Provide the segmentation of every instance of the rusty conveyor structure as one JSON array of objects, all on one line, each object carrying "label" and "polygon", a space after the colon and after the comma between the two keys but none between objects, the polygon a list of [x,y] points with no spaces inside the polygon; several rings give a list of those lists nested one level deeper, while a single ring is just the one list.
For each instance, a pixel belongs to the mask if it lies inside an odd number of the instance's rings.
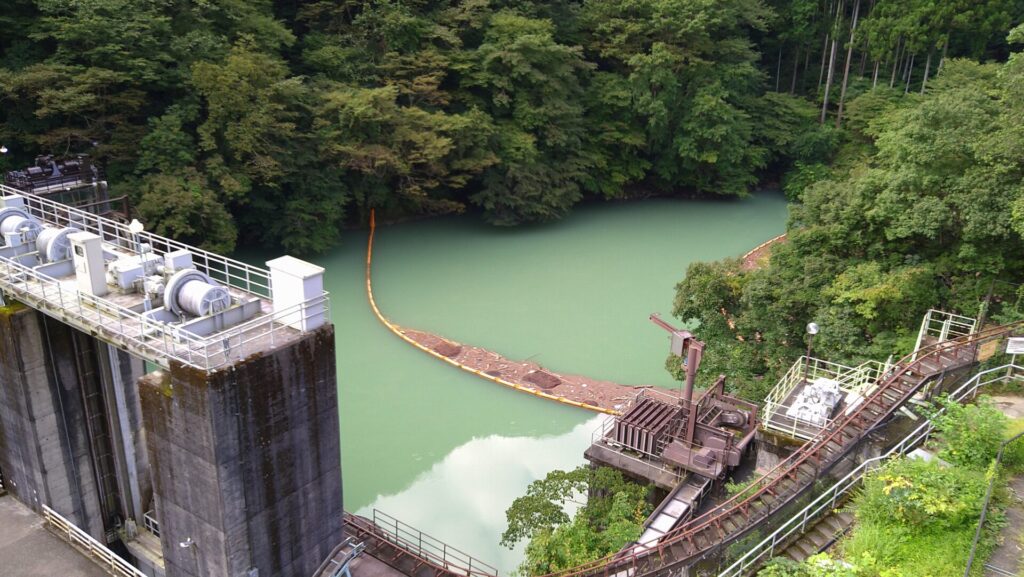
[{"label": "rusty conveyor structure", "polygon": [[762,524],[812,486],[821,475],[827,472],[871,431],[904,405],[932,379],[943,374],[975,363],[981,345],[1001,339],[1024,327],[1024,321],[990,328],[973,334],[932,344],[904,357],[879,379],[878,386],[858,405],[835,419],[815,437],[762,477],[749,490],[678,526],[664,536],[653,549],[633,549],[547,576],[552,577],[600,576],[643,577],[663,574],[692,564],[718,553]]}]

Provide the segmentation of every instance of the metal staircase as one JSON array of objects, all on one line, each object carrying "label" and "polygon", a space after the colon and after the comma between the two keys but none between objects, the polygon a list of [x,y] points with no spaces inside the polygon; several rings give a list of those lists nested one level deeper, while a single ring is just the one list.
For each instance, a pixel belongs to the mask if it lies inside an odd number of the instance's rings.
[{"label": "metal staircase", "polygon": [[824,517],[807,530],[806,533],[784,550],[783,555],[797,562],[801,562],[814,555],[823,552],[833,545],[838,539],[850,529],[854,521],[854,514],[844,511],[840,511]]},{"label": "metal staircase", "polygon": [[726,546],[744,537],[806,491],[823,474],[827,472],[871,431],[904,405],[929,381],[947,372],[973,364],[980,346],[1008,335],[1023,326],[1018,322],[931,344],[902,359],[878,379],[878,385],[859,403],[838,416],[817,435],[754,484],[752,489],[717,506],[701,516],[684,523],[667,534],[655,548],[610,556],[554,575],[563,576],[604,575],[620,577],[638,577],[661,574],[689,565],[718,553]]},{"label": "metal staircase", "polygon": [[345,531],[364,545],[366,553],[409,577],[496,577],[497,572],[495,568],[472,557],[379,511],[374,510],[372,519],[348,513],[344,515]]}]

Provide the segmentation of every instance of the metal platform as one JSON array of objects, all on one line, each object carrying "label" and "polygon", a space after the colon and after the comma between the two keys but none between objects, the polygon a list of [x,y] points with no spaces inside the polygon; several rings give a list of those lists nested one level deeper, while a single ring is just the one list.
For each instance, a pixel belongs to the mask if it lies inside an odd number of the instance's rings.
[{"label": "metal platform", "polygon": [[677,571],[723,551],[728,546],[749,534],[809,491],[822,476],[829,473],[836,464],[862,442],[870,432],[886,420],[935,379],[947,372],[968,366],[976,361],[979,350],[986,346],[997,346],[1024,329],[1024,321],[977,331],[971,334],[925,347],[897,361],[881,377],[871,393],[855,406],[837,416],[813,439],[802,446],[771,470],[755,480],[746,491],[711,508],[703,514],[680,524],[663,538],[656,549],[617,554],[550,575],[559,577],[608,576],[651,577]]},{"label": "metal platform", "polygon": [[100,236],[105,257],[132,258],[146,253],[161,258],[176,251],[186,251],[191,254],[193,267],[227,288],[236,304],[222,315],[221,320],[198,331],[187,323],[170,322],[146,314],[144,294],[113,289],[102,297],[80,290],[74,269],[61,263],[33,267],[34,252],[8,258],[0,257],[0,289],[2,293],[99,339],[163,367],[174,361],[205,371],[212,371],[254,354],[294,340],[303,332],[295,328],[312,318],[329,318],[328,293],[320,291],[316,296],[286,307],[275,306],[270,271],[212,253],[148,232],[133,233],[125,224],[29,194],[19,197],[19,191],[0,185],[5,205],[17,206],[44,225],[50,227],[70,227]]}]

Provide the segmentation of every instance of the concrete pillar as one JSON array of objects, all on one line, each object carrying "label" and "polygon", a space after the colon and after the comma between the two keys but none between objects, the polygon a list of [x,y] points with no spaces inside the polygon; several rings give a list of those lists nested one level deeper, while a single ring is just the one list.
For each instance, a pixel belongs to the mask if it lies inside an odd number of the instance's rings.
[{"label": "concrete pillar", "polygon": [[75,353],[71,345],[72,329],[54,322],[46,323],[42,314],[16,303],[0,308],[0,467],[4,472],[6,488],[21,501],[38,512],[45,503],[103,543],[106,527],[100,505],[96,473],[93,465],[84,404],[79,388]]},{"label": "concrete pillar", "polygon": [[139,381],[167,577],[216,575],[228,577],[309,577],[342,537],[342,500],[334,336],[333,325],[327,325],[212,374],[172,362],[172,369],[148,375]]},{"label": "concrete pillar", "polygon": [[755,445],[757,453],[756,460],[756,470],[763,473],[773,469],[804,444],[805,440],[792,437],[775,431],[761,428],[757,432],[755,438]]}]

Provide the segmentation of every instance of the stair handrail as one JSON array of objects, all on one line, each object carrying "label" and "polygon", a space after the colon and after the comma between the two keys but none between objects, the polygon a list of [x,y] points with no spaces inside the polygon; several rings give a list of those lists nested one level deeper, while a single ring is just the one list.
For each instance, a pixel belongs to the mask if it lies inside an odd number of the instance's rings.
[{"label": "stair handrail", "polygon": [[[993,474],[988,485],[982,506],[979,520],[973,540],[968,560],[964,574],[964,577],[969,577],[975,558],[978,546],[995,485],[998,475]],[[1017,441],[1024,436],[1024,430],[1001,443],[993,466],[998,470],[1003,458],[1006,447],[1012,443]]]},{"label": "stair handrail", "polygon": [[[345,512],[345,522],[363,533],[384,541],[396,547],[411,556],[421,560],[446,573],[465,575],[469,577],[497,577],[497,569],[405,523],[378,510],[373,509],[373,520]],[[402,535],[403,531],[417,538],[412,540]]]},{"label": "stair handrail", "polygon": [[[935,413],[890,449],[881,455],[866,460],[827,489],[820,495],[733,563],[719,573],[717,577],[741,577],[749,569],[760,562],[767,552],[769,556],[774,553],[775,547],[797,531],[802,533],[808,521],[813,519],[824,510],[834,508],[839,497],[853,489],[869,470],[876,468],[883,462],[896,456],[905,455],[928,439],[935,427],[933,421],[934,417],[946,412],[945,407],[940,407]],[[956,403],[973,394],[980,388],[993,383],[1007,380],[1024,378],[1014,370],[1024,371],[1024,367],[1010,363],[1002,366],[979,372],[949,395]],[[993,379],[981,382],[982,377],[995,372],[1003,373]]]},{"label": "stair handrail", "polygon": [[112,575],[123,577],[147,577],[146,575],[116,553],[48,506],[43,503],[42,508],[42,516],[47,527],[51,532],[64,540],[92,561],[105,569]]},{"label": "stair handrail", "polygon": [[539,577],[572,577],[586,574],[598,568],[620,567],[628,563],[634,567],[632,577],[636,577],[636,562],[657,552],[659,558],[663,558],[666,548],[710,527],[761,496],[766,490],[803,463],[820,448],[828,443],[894,383],[924,360],[934,355],[940,356],[945,351],[978,345],[982,342],[1003,336],[1024,325],[1024,321],[1017,321],[993,327],[947,341],[940,341],[906,355],[891,368],[889,376],[881,380],[872,393],[861,402],[855,411],[834,422],[841,424],[833,430],[825,429],[761,477],[755,484],[759,488],[752,493],[743,492],[727,500],[700,516],[690,520],[670,532],[656,549],[650,549],[643,552],[633,552],[625,556],[616,553],[561,571],[550,573]]}]

